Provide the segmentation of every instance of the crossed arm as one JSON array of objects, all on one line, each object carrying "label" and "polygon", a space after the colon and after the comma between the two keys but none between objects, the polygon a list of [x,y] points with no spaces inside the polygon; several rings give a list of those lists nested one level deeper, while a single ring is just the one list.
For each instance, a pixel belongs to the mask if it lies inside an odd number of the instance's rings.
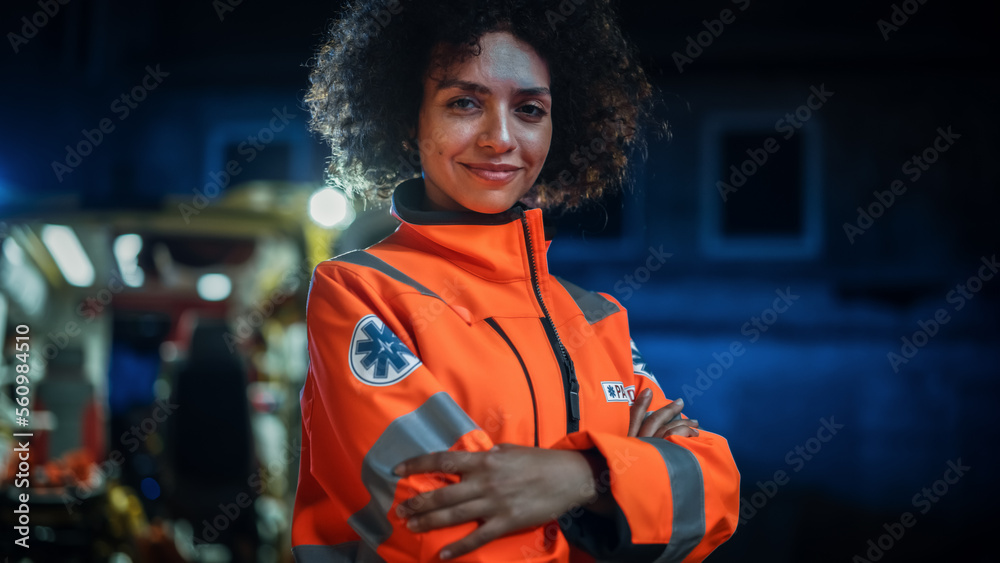
[{"label": "crossed arm", "polygon": [[[616,506],[609,490],[598,491],[599,474],[607,467],[600,454],[588,451],[548,449],[501,444],[486,452],[449,451],[432,453],[407,460],[394,469],[399,476],[438,472],[461,475],[459,482],[414,496],[397,506],[397,515],[407,520],[407,526],[412,532],[420,533],[472,521],[481,521],[481,525],[465,537],[444,547],[440,553],[441,559],[450,559],[470,552],[507,533],[552,521],[573,508],[580,507],[599,514],[610,514]],[[628,436],[663,438],[667,436],[698,436],[698,421],[680,417],[683,401],[679,400],[646,415],[653,395],[648,387],[640,394],[631,408]]]}]

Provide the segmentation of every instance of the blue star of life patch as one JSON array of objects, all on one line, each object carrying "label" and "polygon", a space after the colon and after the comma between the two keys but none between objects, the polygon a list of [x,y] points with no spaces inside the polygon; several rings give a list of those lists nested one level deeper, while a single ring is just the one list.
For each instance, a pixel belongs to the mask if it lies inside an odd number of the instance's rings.
[{"label": "blue star of life patch", "polygon": [[349,361],[352,372],[356,378],[369,385],[384,386],[399,382],[419,367],[422,363],[386,325],[377,315],[369,314],[360,319],[355,327],[350,345]]}]

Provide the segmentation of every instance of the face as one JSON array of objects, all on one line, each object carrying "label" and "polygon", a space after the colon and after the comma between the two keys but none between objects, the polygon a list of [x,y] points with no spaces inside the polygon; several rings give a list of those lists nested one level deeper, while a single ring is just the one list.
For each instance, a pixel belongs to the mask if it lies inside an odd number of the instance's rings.
[{"label": "face", "polygon": [[541,170],[549,149],[552,134],[550,81],[547,65],[530,46],[506,32],[490,32],[481,37],[482,52],[446,69],[431,70],[424,82],[424,92],[416,131],[426,192],[424,204],[427,209],[497,213],[509,209],[532,187]]}]

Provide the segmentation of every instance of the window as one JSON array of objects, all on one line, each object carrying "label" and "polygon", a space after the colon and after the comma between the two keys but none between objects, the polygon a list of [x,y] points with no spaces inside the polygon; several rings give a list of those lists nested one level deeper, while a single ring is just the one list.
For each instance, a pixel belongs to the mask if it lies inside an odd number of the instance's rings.
[{"label": "window", "polygon": [[706,256],[722,259],[807,259],[818,255],[822,242],[820,205],[821,183],[820,125],[815,117],[797,128],[781,121],[780,112],[760,112],[751,113],[718,113],[706,121],[701,134],[700,209],[700,245]]}]

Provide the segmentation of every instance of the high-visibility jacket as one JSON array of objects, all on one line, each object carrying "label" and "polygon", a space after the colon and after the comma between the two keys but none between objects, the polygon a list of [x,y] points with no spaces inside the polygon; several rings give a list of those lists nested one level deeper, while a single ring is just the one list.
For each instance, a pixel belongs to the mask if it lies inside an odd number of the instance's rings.
[{"label": "high-visibility jacket", "polygon": [[[423,180],[404,181],[394,192],[392,212],[402,223],[394,233],[376,245],[320,263],[313,273],[307,305],[309,371],[301,396],[303,442],[292,529],[293,552],[298,563],[322,561],[438,561],[439,550],[475,530],[476,522],[420,533],[410,532],[394,508],[415,493],[442,487],[441,476],[418,475],[400,478],[391,472],[399,462],[429,452],[451,450],[484,451],[499,443],[600,452],[609,470],[598,478],[598,486],[609,487],[618,508],[611,518],[582,509],[571,511],[550,523],[504,536],[455,560],[459,561],[591,562],[593,558],[629,561],[700,561],[734,532],[738,517],[739,475],[725,438],[702,429],[698,437],[628,438],[631,400],[647,387],[654,393],[649,413],[669,404],[630,338],[625,310],[612,296],[583,290],[548,273],[542,212],[519,204],[500,214],[422,211]],[[460,476],[448,475],[445,482],[458,482]]]}]

